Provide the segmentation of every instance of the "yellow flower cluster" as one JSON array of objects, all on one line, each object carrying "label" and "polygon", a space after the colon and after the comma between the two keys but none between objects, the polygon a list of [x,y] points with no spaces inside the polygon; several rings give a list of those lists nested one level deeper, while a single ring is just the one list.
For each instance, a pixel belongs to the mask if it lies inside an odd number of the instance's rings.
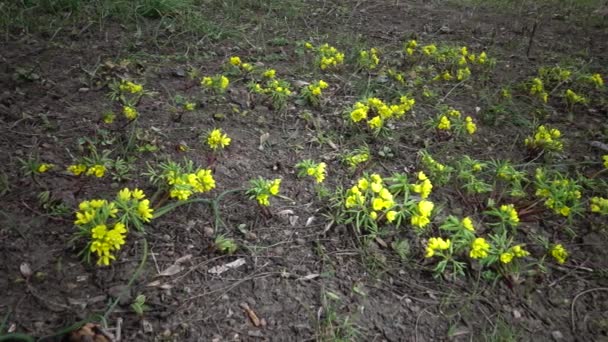
[{"label": "yellow flower cluster", "polygon": [[399,118],[412,109],[415,103],[415,100],[406,96],[401,96],[398,104],[388,105],[378,98],[373,97],[361,102],[356,102],[350,113],[350,117],[353,122],[357,122],[368,119],[368,117],[373,116],[367,123],[370,128],[374,130],[379,130],[383,125],[385,120],[393,118]]},{"label": "yellow flower cluster", "polygon": [[314,83],[307,86],[307,88],[311,95],[318,97],[322,94],[322,90],[327,88],[328,84],[324,81],[323,80],[319,80],[319,81]]},{"label": "yellow flower cluster", "polygon": [[487,257],[490,249],[490,245],[484,238],[478,237],[472,242],[470,250],[469,255],[472,259],[482,259]]},{"label": "yellow flower cluster", "polygon": [[201,82],[201,86],[202,86],[208,89],[213,89],[219,92],[224,92],[228,87],[230,82],[228,78],[226,76],[222,75],[216,75],[212,77],[207,76],[202,78]]},{"label": "yellow flower cluster", "polygon": [[115,260],[113,253],[117,252],[125,243],[125,238],[127,231],[126,227],[122,222],[117,222],[112,229],[108,230],[107,226],[103,224],[98,225],[91,229],[91,241],[89,251],[96,254],[98,258],[97,265],[107,266],[110,264],[110,260]]},{"label": "yellow flower cluster", "polygon": [[207,139],[207,143],[209,147],[213,150],[222,149],[229,145],[232,139],[228,137],[227,134],[223,133],[220,129],[214,129],[208,134]]},{"label": "yellow flower cluster", "polygon": [[451,122],[447,116],[446,115],[442,115],[439,120],[439,122],[437,125],[437,129],[442,130],[450,130],[451,126]]},{"label": "yellow flower cluster", "polygon": [[433,257],[437,251],[447,250],[451,247],[451,243],[450,239],[448,239],[444,240],[443,238],[439,237],[431,237],[428,241],[426,248],[426,252],[425,257],[428,258]]},{"label": "yellow flower cluster", "polygon": [[83,173],[87,171],[87,166],[83,164],[75,164],[68,166],[67,171],[73,174],[74,175],[78,176]]},{"label": "yellow flower cluster", "polygon": [[362,68],[369,70],[372,70],[376,68],[379,64],[380,60],[378,56],[378,52],[376,48],[371,48],[369,51],[365,50],[361,50],[359,53],[358,61],[358,65]]},{"label": "yellow flower cluster", "polygon": [[583,96],[577,94],[573,91],[571,89],[567,89],[565,93],[565,95],[567,102],[571,105],[573,105],[579,103],[586,103],[587,99]]},{"label": "yellow flower cluster", "polygon": [[368,161],[369,159],[369,152],[365,151],[357,153],[351,154],[345,157],[344,160],[349,166],[349,167],[354,168],[358,166],[360,164]]},{"label": "yellow flower cluster", "polygon": [[264,72],[263,72],[262,76],[271,79],[276,77],[276,70],[274,69],[268,69]]},{"label": "yellow flower cluster", "polygon": [[415,211],[411,218],[411,223],[414,227],[423,228],[430,223],[430,218],[432,211],[434,207],[434,203],[426,200],[421,200],[416,206]]},{"label": "yellow flower cluster", "polygon": [[240,58],[240,57],[237,56],[233,56],[229,58],[229,64],[235,67],[241,68],[243,71],[250,72],[253,70],[253,66],[249,63],[243,63]]},{"label": "yellow flower cluster", "polygon": [[268,180],[266,179],[260,178],[251,181],[251,187],[247,192],[252,199],[256,199],[259,204],[263,206],[270,206],[270,196],[278,196],[280,189],[281,179]]},{"label": "yellow flower cluster", "polygon": [[590,76],[589,75],[589,80],[598,88],[600,88],[604,86],[604,81],[601,76],[601,75],[597,73]]},{"label": "yellow flower cluster", "polygon": [[413,192],[419,193],[422,199],[424,199],[428,198],[432,190],[433,186],[430,180],[426,175],[424,172],[420,171],[417,176],[418,180],[418,182],[412,185],[411,188]]},{"label": "yellow flower cluster", "polygon": [[169,194],[171,198],[176,198],[179,200],[187,200],[193,193],[202,193],[210,191],[215,188],[216,185],[211,170],[205,169],[200,169],[193,173],[178,173],[174,171],[168,171],[166,175],[167,182],[171,187]]},{"label": "yellow flower cluster", "polygon": [[365,176],[359,179],[356,184],[348,190],[346,199],[344,204],[347,209],[355,208],[361,210],[365,210],[371,219],[375,220],[379,217],[379,213],[384,212],[387,221],[391,222],[396,218],[397,212],[391,210],[395,205],[393,196],[389,190],[384,186],[384,181],[380,175],[376,174],[369,176]]},{"label": "yellow flower cluster", "polygon": [[404,49],[408,56],[409,55],[413,55],[418,44],[416,40],[410,40],[405,44]]},{"label": "yellow flower cluster", "polygon": [[36,172],[39,173],[44,173],[52,169],[54,166],[53,164],[45,163],[40,163],[36,169]]},{"label": "yellow flower cluster", "polygon": [[[556,213],[566,217],[570,216],[572,207],[572,203],[575,203],[583,196],[573,180],[565,179],[555,179],[557,180],[552,180],[544,184],[537,184],[536,196],[538,196],[545,199],[544,205],[551,209]],[[538,170],[537,171],[537,180],[539,175]]]},{"label": "yellow flower cluster", "polygon": [[[107,168],[103,165],[99,164],[95,164],[95,165],[89,167],[87,171],[86,169],[86,175],[89,176],[93,175],[96,177],[100,178],[104,176],[106,169]],[[82,166],[83,165],[78,165],[78,167]]]},{"label": "yellow flower cluster", "polygon": [[518,225],[520,221],[517,210],[515,208],[513,204],[510,204],[506,205],[501,205],[499,209],[501,212],[507,214],[508,218],[507,222],[512,226],[514,227]]},{"label": "yellow flower cluster", "polygon": [[603,165],[605,169],[606,167],[608,170],[608,155],[604,155],[602,157],[603,161]]},{"label": "yellow flower cluster", "polygon": [[548,100],[548,98],[549,94],[545,91],[544,85],[542,79],[538,78],[533,78],[532,83],[530,90],[530,95],[535,95],[541,99],[545,104]]},{"label": "yellow flower cluster", "polygon": [[127,189],[129,188],[125,188],[118,192],[117,197],[117,201],[124,204],[125,203],[131,201],[133,205],[136,209],[136,216],[143,222],[149,222],[153,217],[153,210],[150,206],[150,201],[147,199],[145,199],[145,195],[143,191],[136,188],[133,190]]},{"label": "yellow flower cluster", "polygon": [[326,176],[326,163],[322,162],[314,166],[309,167],[306,169],[306,173],[310,176],[314,177],[317,183],[322,183],[324,180]]},{"label": "yellow flower cluster", "polygon": [[506,264],[510,263],[513,259],[514,258],[520,258],[525,257],[530,255],[531,254],[527,251],[523,249],[522,245],[517,245],[510,248],[505,252],[501,253],[499,258],[501,262],[501,263]]},{"label": "yellow flower cluster", "polygon": [[334,47],[329,45],[330,44],[325,43],[318,48],[319,58],[319,67],[323,70],[336,67],[342,64],[344,60],[344,54],[340,52]]},{"label": "yellow flower cluster", "polygon": [[188,111],[192,111],[195,110],[196,106],[196,103],[190,102],[185,102],[183,106],[184,110]]},{"label": "yellow flower cluster", "polygon": [[553,258],[560,264],[566,263],[565,262],[569,254],[562,244],[556,244],[550,249],[550,253]]},{"label": "yellow flower cluster", "polygon": [[130,81],[127,81],[123,80],[119,86],[120,91],[125,92],[127,92],[133,94],[141,93],[143,90],[143,86],[139,84],[134,83]]},{"label": "yellow flower cluster", "polygon": [[137,118],[139,114],[135,108],[131,106],[124,106],[122,111],[124,116],[129,120],[133,120]]},{"label": "yellow flower cluster", "polygon": [[601,197],[592,197],[590,201],[590,208],[591,212],[598,213],[604,215],[608,215],[608,199]]},{"label": "yellow flower cluster", "polygon": [[524,142],[526,146],[532,149],[540,149],[553,152],[559,152],[563,150],[563,144],[560,138],[562,133],[557,129],[553,128],[549,128],[541,124],[537,129],[533,137],[527,137]]},{"label": "yellow flower cluster", "polygon": [[474,134],[476,132],[477,128],[476,124],[475,124],[470,116],[467,116],[465,119],[465,127],[467,131],[470,135]]},{"label": "yellow flower cluster", "polygon": [[75,225],[82,226],[87,224],[91,222],[95,219],[97,214],[100,209],[105,209],[109,217],[115,217],[118,212],[114,202],[109,202],[105,200],[97,199],[92,200],[84,201],[79,204],[79,211],[76,212],[76,220],[74,221]]},{"label": "yellow flower cluster", "polygon": [[259,84],[254,84],[252,88],[253,92],[261,94],[267,94],[271,95],[273,94],[277,94],[281,96],[287,96],[291,95],[291,91],[287,82],[274,79],[267,82],[266,87],[263,87]]},{"label": "yellow flower cluster", "polygon": [[430,56],[434,55],[437,51],[437,49],[436,45],[432,44],[422,47],[422,51],[425,55]]},{"label": "yellow flower cluster", "polygon": [[467,216],[468,217],[463,218],[461,222],[462,226],[467,230],[473,232],[475,231],[475,226],[474,228],[473,222],[471,218]]}]

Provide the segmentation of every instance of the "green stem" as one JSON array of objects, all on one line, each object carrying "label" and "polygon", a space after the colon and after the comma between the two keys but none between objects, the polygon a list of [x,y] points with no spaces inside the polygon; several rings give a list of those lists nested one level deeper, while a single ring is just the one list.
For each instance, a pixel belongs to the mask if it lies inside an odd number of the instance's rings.
[{"label": "green stem", "polygon": [[143,252],[142,258],[139,265],[136,270],[131,277],[128,282],[125,289],[121,292],[110,306],[106,311],[103,316],[103,320],[107,320],[109,316],[112,312],[120,300],[130,289],[135,281],[142,271],[145,264],[147,260],[148,254],[148,245],[147,240],[143,237]]},{"label": "green stem", "polygon": [[34,342],[35,340],[34,338],[28,335],[20,333],[10,333],[12,334],[0,335],[0,341],[19,341]]}]

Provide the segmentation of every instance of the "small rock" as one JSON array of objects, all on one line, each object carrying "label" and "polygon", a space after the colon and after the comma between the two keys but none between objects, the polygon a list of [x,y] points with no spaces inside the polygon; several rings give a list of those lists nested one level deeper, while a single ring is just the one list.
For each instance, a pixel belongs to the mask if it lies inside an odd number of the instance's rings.
[{"label": "small rock", "polygon": [[21,273],[24,278],[28,278],[31,277],[32,273],[33,273],[29,264],[30,263],[25,262],[21,264],[19,268]]},{"label": "small rock", "polygon": [[144,319],[143,321],[142,319],[142,328],[145,334],[146,333],[151,333],[153,332],[153,328],[151,323],[148,321]]},{"label": "small rock", "polygon": [[206,237],[213,237],[214,233],[214,229],[212,227],[206,226],[208,227],[204,227],[203,231],[203,235]]},{"label": "small rock", "polygon": [[248,332],[248,336],[253,337],[263,337],[263,333],[259,330],[249,330]]},{"label": "small rock", "polygon": [[83,93],[87,92],[91,89],[84,87],[81,88],[80,89],[79,87],[78,92]]},{"label": "small rock", "polygon": [[306,240],[302,238],[298,238],[295,240],[296,244],[301,245],[302,245],[306,244]]},{"label": "small rock", "polygon": [[515,309],[515,310],[512,311],[513,317],[518,320],[518,318],[519,320],[522,316],[520,311]]},{"label": "small rock", "polygon": [[174,76],[179,77],[185,77],[186,75],[186,74],[185,70],[181,68],[176,68],[178,69],[174,70]]},{"label": "small rock", "polygon": [[551,334],[554,340],[562,340],[564,337],[562,333],[560,331],[556,330],[551,333]]}]

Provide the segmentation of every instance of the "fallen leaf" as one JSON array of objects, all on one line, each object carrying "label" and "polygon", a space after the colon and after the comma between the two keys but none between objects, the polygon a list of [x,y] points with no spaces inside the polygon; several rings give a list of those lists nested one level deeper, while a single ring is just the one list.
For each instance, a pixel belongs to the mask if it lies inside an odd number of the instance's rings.
[{"label": "fallen leaf", "polygon": [[259,139],[260,142],[259,149],[261,152],[264,148],[265,143],[266,143],[270,136],[270,133],[267,132],[267,133],[262,134]]},{"label": "fallen leaf", "polygon": [[215,266],[208,270],[208,273],[212,274],[219,275],[231,269],[235,269],[247,263],[246,262],[244,258],[240,258],[232,262],[222,265]]},{"label": "fallen leaf", "polygon": [[314,222],[315,218],[316,217],[312,216],[308,218],[305,224],[306,227],[310,226],[313,222]]},{"label": "fallen leaf", "polygon": [[183,267],[178,264],[174,264],[172,265],[161,272],[160,271],[159,276],[172,276],[176,274],[177,274],[183,270]]},{"label": "fallen leaf", "polygon": [[260,320],[255,312],[251,309],[247,303],[241,303],[240,306],[246,313],[253,324],[253,325],[257,327],[261,325],[261,324]]}]

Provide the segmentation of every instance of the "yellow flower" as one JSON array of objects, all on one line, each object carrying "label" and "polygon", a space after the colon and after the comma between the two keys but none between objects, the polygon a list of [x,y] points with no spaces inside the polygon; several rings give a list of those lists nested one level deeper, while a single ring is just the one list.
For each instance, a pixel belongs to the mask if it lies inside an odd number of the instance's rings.
[{"label": "yellow flower", "polygon": [[211,77],[205,76],[207,77],[203,77],[203,79],[201,81],[201,85],[202,85],[208,88],[212,87],[214,82],[213,83],[213,79]]},{"label": "yellow flower", "polygon": [[457,70],[457,80],[464,80],[468,78],[471,74],[470,68],[466,67]]},{"label": "yellow flower", "polygon": [[366,178],[362,178],[358,180],[357,187],[362,190],[366,190],[368,188],[369,184],[368,180]]},{"label": "yellow flower", "polygon": [[481,52],[477,60],[478,63],[480,64],[484,64],[486,62],[487,58],[486,52]]},{"label": "yellow flower", "polygon": [[37,173],[44,173],[48,171],[54,167],[54,165],[53,164],[43,163],[39,165],[36,170]]},{"label": "yellow flower", "polygon": [[529,256],[530,254],[529,252],[523,249],[521,245],[516,245],[511,248],[511,252],[517,257],[519,258]]},{"label": "yellow flower", "polygon": [[251,72],[253,70],[253,66],[249,63],[243,63],[241,66],[242,69],[247,72]]},{"label": "yellow flower", "polygon": [[267,194],[260,194],[256,196],[256,198],[259,204],[263,206],[269,206],[270,204],[269,199],[269,195]]},{"label": "yellow flower", "polygon": [[150,203],[148,199],[144,199],[139,202],[138,207],[138,212],[140,219],[144,222],[149,222],[153,217],[153,209],[149,207]]},{"label": "yellow flower", "polygon": [[96,164],[92,166],[86,171],[86,175],[88,176],[93,175],[99,178],[103,177],[105,173],[106,169],[107,168],[103,165],[100,164]]},{"label": "yellow flower", "polygon": [[428,198],[432,190],[433,186],[430,180],[424,173],[425,172],[419,171],[418,176],[419,182],[417,183],[412,186],[412,191],[413,191],[420,194],[421,198],[424,199]]},{"label": "yellow flower", "polygon": [[304,45],[305,48],[309,50],[311,50],[315,47],[309,42],[306,42]]},{"label": "yellow flower", "polygon": [[603,161],[603,166],[608,169],[608,153],[607,155],[603,155],[602,157]]},{"label": "yellow flower", "polygon": [[105,236],[107,233],[107,227],[104,225],[98,225],[91,229],[92,237],[93,239],[102,240]]},{"label": "yellow flower", "polygon": [[444,116],[441,116],[440,120],[437,126],[438,129],[441,130],[449,130],[451,127],[451,123],[447,116],[443,115]]},{"label": "yellow flower", "polygon": [[372,220],[376,220],[378,215],[377,216],[377,212],[373,211],[369,214],[369,216]]},{"label": "yellow flower", "polygon": [[279,193],[280,189],[281,179],[274,179],[270,186],[269,190],[270,194],[275,196]]},{"label": "yellow flower", "polygon": [[566,263],[565,262],[568,256],[568,252],[567,251],[562,244],[556,244],[551,248],[550,253],[555,260],[560,264]]},{"label": "yellow flower", "polygon": [[184,105],[184,109],[187,111],[192,111],[196,108],[196,104],[192,102],[186,102]]},{"label": "yellow flower", "polygon": [[133,120],[138,117],[138,113],[136,109],[134,107],[128,106],[124,106],[123,109],[123,113],[128,120]]},{"label": "yellow flower", "polygon": [[392,222],[396,219],[397,213],[396,211],[391,210],[386,213],[386,218],[388,222]]},{"label": "yellow flower", "polygon": [[436,52],[437,48],[434,44],[430,44],[423,47],[422,50],[425,55],[430,56],[434,54]]},{"label": "yellow flower", "polygon": [[470,256],[471,258],[476,259],[481,259],[487,257],[490,247],[489,243],[483,238],[476,238],[471,245]]},{"label": "yellow flower", "polygon": [[439,237],[431,237],[428,242],[427,244],[425,257],[428,258],[433,257],[436,251],[446,250],[450,248],[451,244],[450,240],[449,239],[445,240],[443,238]]},{"label": "yellow flower", "polygon": [[562,216],[567,217],[569,216],[571,212],[571,208],[570,208],[566,206],[560,208],[559,212]]},{"label": "yellow flower", "polygon": [[124,92],[128,92],[134,94],[139,93],[143,91],[143,86],[129,81],[125,81],[123,80],[120,85],[119,89]]},{"label": "yellow flower", "polygon": [[608,199],[601,197],[592,197],[590,201],[590,208],[591,212],[598,213],[604,215],[608,215]]},{"label": "yellow flower", "polygon": [[477,127],[470,116],[467,116],[465,119],[465,127],[468,133],[469,134],[471,135],[475,133],[477,129]]},{"label": "yellow flower", "polygon": [[236,56],[232,56],[234,57],[230,57],[229,62],[230,64],[234,66],[238,66],[241,65],[241,61],[240,57]]},{"label": "yellow flower", "polygon": [[229,80],[226,76],[222,75],[220,78],[220,88],[223,90],[227,89],[227,88],[229,85]]},{"label": "yellow flower", "polygon": [[380,116],[376,116],[367,122],[369,127],[375,130],[376,130],[382,127],[383,125],[383,121],[381,117]]},{"label": "yellow flower", "polygon": [[77,176],[78,176],[87,170],[87,169],[86,165],[82,164],[74,164],[69,166],[68,165],[67,171]]},{"label": "yellow flower", "polygon": [[500,260],[503,264],[507,264],[511,262],[514,256],[514,254],[510,252],[505,252],[500,255]]},{"label": "yellow flower", "polygon": [[231,140],[227,135],[222,133],[220,129],[213,129],[209,134],[207,138],[207,143],[209,147],[213,150],[221,149],[224,148],[230,144]]},{"label": "yellow flower", "polygon": [[139,200],[141,200],[145,198],[145,194],[142,190],[135,188],[135,189],[131,191],[131,194],[132,198]]},{"label": "yellow flower", "polygon": [[110,124],[114,122],[116,116],[114,113],[110,112],[109,113],[105,113],[102,117],[103,122],[107,124]]},{"label": "yellow flower", "polygon": [[466,229],[470,231],[474,231],[475,229],[473,225],[472,219],[470,217],[466,217],[462,219],[462,226]]},{"label": "yellow flower", "polygon": [[264,77],[269,78],[274,78],[276,75],[276,70],[272,69],[267,69],[263,74]]},{"label": "yellow flower", "polygon": [[130,200],[131,196],[131,191],[127,188],[125,188],[119,191],[117,196],[119,200],[123,201],[127,201]]},{"label": "yellow flower", "polygon": [[604,84],[604,82],[600,74],[597,73],[590,76],[590,79],[596,86],[598,88],[602,87]]},{"label": "yellow flower", "polygon": [[508,214],[509,218],[508,217],[509,222],[512,226],[516,226],[519,222],[519,217],[516,209],[515,209],[513,204],[508,204],[510,205],[503,205],[500,207],[500,211],[501,211]]}]

